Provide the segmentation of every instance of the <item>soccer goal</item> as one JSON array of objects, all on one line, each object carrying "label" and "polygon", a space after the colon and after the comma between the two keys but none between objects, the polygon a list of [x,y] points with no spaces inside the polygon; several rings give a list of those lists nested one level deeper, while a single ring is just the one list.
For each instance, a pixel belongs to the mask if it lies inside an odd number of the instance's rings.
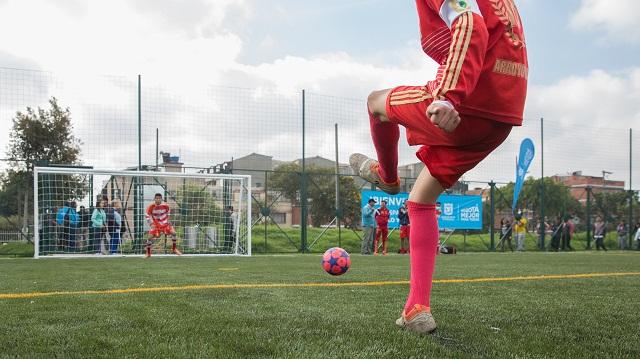
[{"label": "soccer goal", "polygon": [[[88,169],[45,167],[35,167],[34,172],[34,208],[35,258],[55,257],[142,256],[150,239],[152,255],[156,256],[181,254],[187,256],[212,255],[251,255],[251,215],[250,196],[251,176],[218,174],[128,171],[109,171]],[[175,238],[175,250],[172,246]]]}]

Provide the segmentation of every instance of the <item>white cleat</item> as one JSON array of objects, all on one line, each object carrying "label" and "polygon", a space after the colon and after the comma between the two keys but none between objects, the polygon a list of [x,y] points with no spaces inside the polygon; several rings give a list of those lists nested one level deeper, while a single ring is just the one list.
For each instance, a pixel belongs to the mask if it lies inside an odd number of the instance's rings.
[{"label": "white cleat", "polygon": [[354,172],[356,174],[366,181],[375,185],[383,191],[392,195],[396,194],[400,192],[400,181],[399,177],[394,183],[387,183],[382,180],[378,172],[379,166],[379,162],[362,154],[354,153],[349,158],[350,165]]},{"label": "white cleat", "polygon": [[427,307],[417,304],[416,304],[412,310],[407,314],[403,313],[396,321],[397,326],[407,330],[421,334],[429,334],[436,330],[437,326],[435,320]]}]

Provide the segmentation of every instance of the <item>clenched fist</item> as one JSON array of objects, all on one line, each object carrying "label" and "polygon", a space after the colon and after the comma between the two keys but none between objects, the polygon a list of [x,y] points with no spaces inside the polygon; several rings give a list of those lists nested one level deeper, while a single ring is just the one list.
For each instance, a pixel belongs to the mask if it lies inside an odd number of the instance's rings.
[{"label": "clenched fist", "polygon": [[448,101],[434,101],[427,109],[427,115],[435,126],[441,129],[446,132],[452,132],[456,129],[459,124],[461,120],[459,114]]}]

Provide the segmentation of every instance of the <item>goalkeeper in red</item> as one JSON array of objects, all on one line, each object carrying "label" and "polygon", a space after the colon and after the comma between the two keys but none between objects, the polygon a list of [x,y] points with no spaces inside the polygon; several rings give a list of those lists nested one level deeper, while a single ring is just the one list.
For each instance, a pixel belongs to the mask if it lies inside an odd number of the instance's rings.
[{"label": "goalkeeper in red", "polygon": [[522,23],[513,0],[416,0],[423,51],[440,65],[435,79],[420,86],[404,86],[372,92],[367,100],[371,133],[378,160],[359,154],[351,155],[350,163],[356,173],[391,195],[400,192],[400,182],[397,174],[399,129],[402,125],[405,129],[409,145],[421,145],[416,155],[425,165],[412,189],[407,202],[411,226],[410,239],[410,290],[404,309],[396,324],[400,327],[419,333],[429,333],[436,329],[436,323],[431,313],[430,296],[439,234],[435,208],[436,199],[446,189],[452,186],[463,174],[476,166],[505,140],[513,127],[522,124],[527,85],[528,63]]},{"label": "goalkeeper in red", "polygon": [[146,252],[145,257],[148,258],[151,256],[151,248],[153,241],[159,238],[163,234],[166,236],[170,236],[172,240],[172,253],[179,255],[183,254],[177,249],[176,242],[176,233],[169,221],[170,213],[170,209],[169,205],[163,202],[162,194],[156,193],[154,197],[154,203],[148,206],[146,213],[146,218],[151,227],[149,234],[149,238],[146,243]]}]

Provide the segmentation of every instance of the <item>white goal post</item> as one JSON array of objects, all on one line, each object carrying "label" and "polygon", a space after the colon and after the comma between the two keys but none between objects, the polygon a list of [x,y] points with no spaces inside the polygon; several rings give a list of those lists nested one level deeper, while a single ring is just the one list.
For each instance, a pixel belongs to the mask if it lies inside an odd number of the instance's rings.
[{"label": "white goal post", "polygon": [[[69,257],[109,257],[144,256],[147,239],[152,238],[152,256],[172,256],[172,242],[175,237],[176,247],[185,256],[224,255],[251,255],[251,177],[247,175],[138,171],[118,171],[54,167],[34,167],[34,258]],[[150,217],[147,212],[158,194],[161,199],[159,203],[169,205],[168,224],[154,212]]]}]

